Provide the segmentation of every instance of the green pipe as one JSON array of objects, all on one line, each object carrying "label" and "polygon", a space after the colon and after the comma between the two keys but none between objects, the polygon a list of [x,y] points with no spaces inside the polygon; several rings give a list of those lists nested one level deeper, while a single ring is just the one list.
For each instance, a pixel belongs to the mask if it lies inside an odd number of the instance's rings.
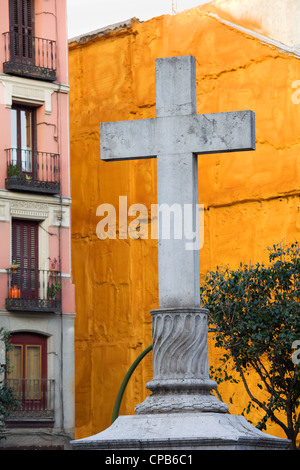
[{"label": "green pipe", "polygon": [[118,393],[115,403],[112,416],[111,424],[116,420],[119,414],[119,411],[123,395],[126,388],[128,382],[132,374],[136,368],[137,366],[141,361],[152,349],[152,345],[150,345],[141,353],[133,363],[127,372],[123,380],[119,390]]}]

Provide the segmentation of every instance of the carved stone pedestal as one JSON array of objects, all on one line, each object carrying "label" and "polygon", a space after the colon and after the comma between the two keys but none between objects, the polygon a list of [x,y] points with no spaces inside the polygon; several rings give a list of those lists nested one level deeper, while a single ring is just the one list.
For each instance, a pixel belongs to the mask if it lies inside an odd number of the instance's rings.
[{"label": "carved stone pedestal", "polygon": [[247,422],[245,418],[228,414],[228,406],[210,393],[216,387],[216,383],[209,378],[208,369],[207,330],[207,310],[198,308],[173,308],[152,311],[153,323],[153,380],[146,385],[153,392],[145,401],[137,406],[135,410],[137,414],[133,416],[121,416],[106,430],[93,436],[72,442],[74,449],[113,450],[220,450],[224,449],[269,450],[279,450],[288,448],[289,441],[268,435],[260,431]]},{"label": "carved stone pedestal", "polygon": [[217,387],[216,383],[210,379],[208,369],[207,318],[207,310],[199,308],[166,308],[152,311],[153,357],[153,380],[145,385],[153,392],[142,404],[135,408],[136,414],[184,412],[190,411],[205,412],[219,412],[223,413],[228,411],[228,406],[210,393]]}]

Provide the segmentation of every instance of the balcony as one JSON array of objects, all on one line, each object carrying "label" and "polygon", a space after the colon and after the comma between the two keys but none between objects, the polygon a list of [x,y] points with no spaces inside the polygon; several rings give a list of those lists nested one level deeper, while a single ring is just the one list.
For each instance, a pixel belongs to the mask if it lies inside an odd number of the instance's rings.
[{"label": "balcony", "polygon": [[6,149],[7,173],[5,184],[6,189],[10,190],[34,192],[52,194],[60,194],[60,156],[59,154],[12,148],[10,149]]},{"label": "balcony", "polygon": [[3,72],[9,74],[30,78],[49,81],[51,82],[56,80],[56,42],[52,40],[37,37],[33,37],[30,33],[24,33],[20,34],[15,32],[7,32],[2,34],[4,35],[5,59],[3,66]]},{"label": "balcony", "polygon": [[61,272],[52,270],[41,270],[15,267],[8,270],[8,298],[6,298],[6,309],[10,311],[35,312],[51,312],[53,313],[61,311]]},{"label": "balcony", "polygon": [[54,408],[55,386],[54,380],[46,379],[5,379],[5,385],[13,389],[15,398],[17,399],[18,403],[15,409],[10,414],[6,421],[10,423],[14,421],[20,422],[29,421],[54,421]]}]

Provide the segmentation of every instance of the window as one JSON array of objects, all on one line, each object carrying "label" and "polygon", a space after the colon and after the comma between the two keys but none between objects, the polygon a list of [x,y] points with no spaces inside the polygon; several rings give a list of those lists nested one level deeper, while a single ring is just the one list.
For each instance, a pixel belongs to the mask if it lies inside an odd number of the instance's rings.
[{"label": "window", "polygon": [[46,408],[46,403],[47,395],[46,391],[47,385],[47,337],[38,334],[24,332],[26,333],[14,333],[11,337],[11,348],[8,354],[10,373],[6,380],[13,389],[16,395],[21,400],[20,409],[24,411],[43,410]]},{"label": "window", "polygon": [[10,372],[6,378],[6,382],[14,391],[15,395],[19,402],[16,410],[13,410],[8,420],[23,423],[27,421],[33,423],[36,421],[36,425],[40,427],[45,421],[45,425],[49,425],[49,421],[53,422],[54,418],[54,399],[55,395],[54,380],[47,379],[47,338],[39,334],[27,332],[11,334],[11,348],[8,353],[8,357]]},{"label": "window", "polygon": [[21,174],[26,174],[31,177],[34,167],[34,155],[36,136],[36,116],[35,109],[15,105],[11,110],[11,164],[17,166]]},{"label": "window", "polygon": [[12,285],[16,285],[20,288],[22,300],[23,299],[33,300],[38,298],[38,282],[39,278],[38,271],[38,223],[33,221],[13,220],[12,225],[12,260],[16,262],[19,268],[15,273],[11,273],[13,278]]},{"label": "window", "polygon": [[6,299],[6,307],[8,310],[27,311],[33,312],[33,311],[56,312],[61,310],[62,290],[62,285],[61,272],[59,266],[48,269],[39,269],[39,222],[14,219],[12,221],[11,266],[9,271],[8,288],[8,296]]},{"label": "window", "polygon": [[[46,378],[46,364],[45,360],[46,356],[46,338],[33,334],[23,334],[19,333],[12,336],[12,348],[9,352],[9,356],[11,371],[12,371],[9,377],[13,379],[25,379],[31,381],[38,381],[43,378]],[[32,397],[33,387],[28,387],[29,392],[28,396]],[[42,368],[42,358],[44,363]]]},{"label": "window", "polygon": [[11,43],[11,54],[14,58],[14,60],[24,63],[30,64],[34,63],[34,0],[10,0],[10,21]]},{"label": "window", "polygon": [[[10,24],[9,31],[4,33],[4,46],[5,54],[3,66],[3,72],[9,74],[27,77],[28,78],[36,78],[52,82],[56,80],[56,41],[54,40],[35,36],[35,23],[34,0],[9,0],[9,8]],[[8,0],[1,0],[3,2]]]},{"label": "window", "polygon": [[60,155],[52,152],[37,151],[37,108],[14,104],[11,109],[11,147],[6,149],[7,160],[6,189],[12,190],[23,191],[40,192],[52,194],[60,194]]}]

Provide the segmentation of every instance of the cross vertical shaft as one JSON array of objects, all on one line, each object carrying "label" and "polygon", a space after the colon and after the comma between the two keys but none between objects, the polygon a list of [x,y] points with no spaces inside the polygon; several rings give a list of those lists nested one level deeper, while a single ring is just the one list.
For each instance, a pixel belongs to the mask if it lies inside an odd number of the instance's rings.
[{"label": "cross vertical shaft", "polygon": [[[177,153],[176,148],[170,148],[170,153],[157,155],[157,196],[158,208],[165,204],[169,209],[174,208],[174,222],[170,229],[170,239],[164,239],[162,231],[163,227],[163,220],[159,225],[158,248],[159,282],[159,307],[200,307],[199,248],[187,251],[183,225],[187,214],[185,210],[187,204],[193,211],[187,215],[192,219],[188,221],[195,233],[199,234],[198,219],[196,211],[198,200],[198,188],[197,157],[191,153]],[[162,121],[163,133],[166,139],[174,132],[172,121],[163,118],[178,116],[190,116],[196,114],[196,79],[195,58],[190,56],[174,57],[167,60],[158,59],[156,63],[156,111],[157,119]],[[180,230],[181,237],[176,238],[176,228]]]}]

